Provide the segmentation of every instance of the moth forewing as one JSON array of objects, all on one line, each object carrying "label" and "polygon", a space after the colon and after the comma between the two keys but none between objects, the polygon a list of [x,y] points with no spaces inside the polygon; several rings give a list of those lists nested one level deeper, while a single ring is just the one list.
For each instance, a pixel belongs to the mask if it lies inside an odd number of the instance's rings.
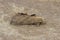
[{"label": "moth forewing", "polygon": [[10,24],[17,24],[22,25],[20,24],[27,25],[34,25],[32,24],[37,25],[38,24],[39,25],[44,22],[44,18],[35,16],[33,14],[32,16],[27,14],[16,14],[16,15],[12,17]]}]

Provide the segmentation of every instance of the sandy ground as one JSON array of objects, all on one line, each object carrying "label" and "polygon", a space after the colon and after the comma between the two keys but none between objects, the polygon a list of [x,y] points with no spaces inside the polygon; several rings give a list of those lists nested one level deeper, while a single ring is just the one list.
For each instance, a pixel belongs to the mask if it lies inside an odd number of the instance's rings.
[{"label": "sandy ground", "polygon": [[[38,0],[0,0],[0,40],[60,40],[60,2],[47,2],[49,1],[45,2],[41,2]],[[10,22],[11,17],[16,13],[18,12],[27,12],[29,14],[33,14],[34,13],[38,16],[40,16],[46,19],[46,24],[44,25],[36,26],[32,25],[28,26],[30,25],[24,25],[20,26],[16,25],[11,25]]]}]

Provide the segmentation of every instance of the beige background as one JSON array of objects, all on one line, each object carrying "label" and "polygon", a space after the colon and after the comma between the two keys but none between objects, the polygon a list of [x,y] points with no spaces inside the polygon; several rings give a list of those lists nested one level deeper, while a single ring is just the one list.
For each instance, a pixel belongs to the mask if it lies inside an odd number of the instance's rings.
[{"label": "beige background", "polygon": [[60,0],[38,0],[41,1],[45,1],[56,2],[60,2]]},{"label": "beige background", "polygon": [[[53,0],[48,1],[46,0],[47,1],[43,0],[45,1],[41,0],[0,0],[0,40],[60,40],[60,4],[59,0],[56,0],[59,2],[56,2]],[[11,25],[10,23],[10,19],[13,18],[11,17],[17,13],[18,12],[27,12],[29,14],[33,14],[33,13],[40,17],[42,17],[46,19],[46,23],[47,24],[38,26],[30,25]]]}]

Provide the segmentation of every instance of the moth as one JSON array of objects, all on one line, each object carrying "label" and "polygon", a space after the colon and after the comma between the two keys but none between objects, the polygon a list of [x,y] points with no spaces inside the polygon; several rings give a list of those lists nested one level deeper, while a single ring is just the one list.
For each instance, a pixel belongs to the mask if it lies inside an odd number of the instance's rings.
[{"label": "moth", "polygon": [[10,23],[10,24],[19,25],[40,25],[44,23],[44,19],[41,17],[37,17],[36,14],[33,14],[29,15],[26,13],[18,13],[12,17]]}]

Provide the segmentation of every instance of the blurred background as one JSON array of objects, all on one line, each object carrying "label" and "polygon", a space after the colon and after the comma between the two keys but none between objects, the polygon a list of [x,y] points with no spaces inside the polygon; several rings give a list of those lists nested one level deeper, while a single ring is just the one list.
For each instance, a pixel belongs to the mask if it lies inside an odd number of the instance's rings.
[{"label": "blurred background", "polygon": [[[60,0],[0,0],[0,40],[60,40]],[[27,12],[29,14],[36,14],[38,16],[42,17],[46,19],[46,23],[47,24],[38,26],[30,25],[20,25],[22,26],[18,25],[20,26],[16,25],[12,25],[11,26],[10,21],[13,15],[14,15],[19,12]]]}]

